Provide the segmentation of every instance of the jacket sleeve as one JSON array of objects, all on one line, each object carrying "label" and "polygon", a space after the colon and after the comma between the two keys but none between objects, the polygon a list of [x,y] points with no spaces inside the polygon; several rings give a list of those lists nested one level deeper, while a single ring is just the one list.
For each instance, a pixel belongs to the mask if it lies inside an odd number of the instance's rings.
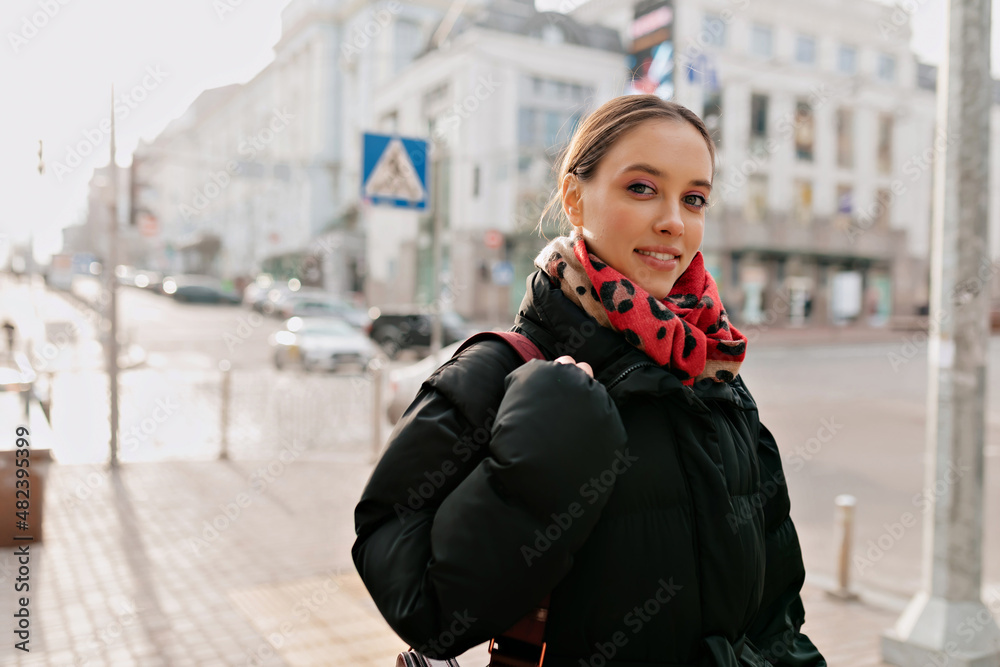
[{"label": "jacket sleeve", "polygon": [[764,498],[766,569],[763,596],[758,614],[747,636],[765,659],[773,665],[783,667],[826,667],[826,661],[808,637],[799,631],[805,620],[805,613],[800,594],[805,575],[799,540],[790,513],[790,502],[779,452],[773,434],[761,423],[758,444],[758,458],[760,462],[762,493]]},{"label": "jacket sleeve", "polygon": [[[595,525],[609,494],[590,491],[587,485],[611,465],[627,438],[617,410],[604,388],[576,366],[533,360],[507,373],[513,353],[484,342],[442,367],[425,385],[390,438],[390,442],[367,485],[355,512],[357,539],[351,552],[359,573],[380,612],[402,640],[431,658],[452,658],[506,630],[554,588],[572,567],[573,557]],[[490,383],[495,382],[497,403],[490,405]]]}]

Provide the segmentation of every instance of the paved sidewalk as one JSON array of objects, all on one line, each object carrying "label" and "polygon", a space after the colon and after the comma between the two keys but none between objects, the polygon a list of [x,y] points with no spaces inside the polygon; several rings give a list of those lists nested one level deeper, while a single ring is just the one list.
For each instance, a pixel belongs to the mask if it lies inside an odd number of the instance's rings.
[{"label": "paved sidewalk", "polygon": [[[30,546],[30,654],[15,650],[9,631],[0,650],[0,664],[39,665],[324,665],[390,667],[396,653],[404,647],[382,621],[354,571],[351,559],[353,508],[371,469],[369,464],[306,461],[291,447],[269,461],[132,463],[111,474],[101,466],[53,464],[48,471],[44,542]],[[877,665],[878,632],[896,620],[897,613],[833,600],[812,584],[806,586],[807,632],[825,652],[832,666]],[[14,583],[17,565],[11,548],[0,550],[0,614],[9,619],[16,609]],[[468,667],[486,664],[482,646],[463,660]]]}]

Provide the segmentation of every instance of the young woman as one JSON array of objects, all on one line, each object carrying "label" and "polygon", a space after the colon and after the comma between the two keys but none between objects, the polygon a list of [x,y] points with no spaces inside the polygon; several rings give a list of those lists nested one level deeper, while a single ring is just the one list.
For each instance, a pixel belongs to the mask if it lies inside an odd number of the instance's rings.
[{"label": "young woman", "polygon": [[805,617],[800,595],[804,569],[777,447],[739,373],[747,339],[730,323],[700,251],[714,171],[714,146],[702,121],[688,109],[648,94],[615,98],[596,110],[578,127],[561,164],[558,195],[570,234],[554,239],[540,252],[513,330],[528,336],[552,361],[522,361],[503,341],[483,341],[462,351],[433,374],[400,421],[357,506],[354,561],[379,610],[403,640],[430,657],[452,657],[501,633],[551,592],[544,663],[547,667],[796,665],[826,666],[821,654],[800,629]]}]

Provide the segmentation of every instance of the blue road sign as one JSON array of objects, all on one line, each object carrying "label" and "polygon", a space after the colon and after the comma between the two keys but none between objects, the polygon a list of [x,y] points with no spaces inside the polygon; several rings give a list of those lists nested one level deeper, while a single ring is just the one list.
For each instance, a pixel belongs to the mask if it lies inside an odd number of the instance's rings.
[{"label": "blue road sign", "polygon": [[423,139],[371,133],[363,133],[363,144],[361,196],[365,201],[377,204],[414,209],[426,209],[428,202],[428,141]]},{"label": "blue road sign", "polygon": [[512,263],[505,261],[498,261],[492,265],[492,280],[495,285],[502,286],[506,286],[512,283],[514,276],[514,269]]}]

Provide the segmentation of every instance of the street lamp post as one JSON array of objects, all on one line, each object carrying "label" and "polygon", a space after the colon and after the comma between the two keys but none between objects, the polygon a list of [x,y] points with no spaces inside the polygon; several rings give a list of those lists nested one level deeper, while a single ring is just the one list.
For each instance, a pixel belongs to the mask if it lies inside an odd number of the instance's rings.
[{"label": "street lamp post", "polygon": [[888,663],[905,667],[931,664],[952,667],[983,667],[1000,664],[1000,630],[981,598],[982,576],[986,367],[989,340],[987,322],[992,273],[980,271],[988,257],[989,140],[993,85],[990,67],[991,0],[950,0],[948,6],[948,49],[945,62],[939,70],[937,118],[947,143],[936,158],[932,225],[931,292],[926,477],[925,492],[933,498],[933,509],[925,515],[923,586],[891,630],[882,636],[882,657]]},{"label": "street lamp post", "polygon": [[110,403],[110,457],[109,464],[113,469],[118,467],[118,433],[119,429],[118,374],[117,301],[117,279],[116,270],[118,259],[118,173],[116,161],[115,123],[114,108],[114,89],[112,85],[111,108],[110,156],[111,199],[109,233],[108,265],[104,272],[109,292],[108,317],[110,326],[107,335],[107,344],[106,348]]}]

